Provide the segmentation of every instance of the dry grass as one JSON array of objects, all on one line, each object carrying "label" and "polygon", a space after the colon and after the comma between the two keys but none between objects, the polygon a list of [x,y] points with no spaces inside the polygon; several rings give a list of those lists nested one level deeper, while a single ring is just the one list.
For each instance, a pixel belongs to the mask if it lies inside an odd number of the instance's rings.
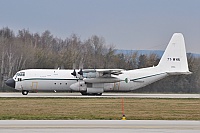
[{"label": "dry grass", "polygon": [[[0,98],[0,119],[34,119],[93,119],[121,119],[122,115],[121,102],[121,98]],[[124,98],[124,104],[125,112],[127,119],[138,119],[143,120],[141,119],[174,120],[200,120],[200,99],[151,99],[129,98]]]}]

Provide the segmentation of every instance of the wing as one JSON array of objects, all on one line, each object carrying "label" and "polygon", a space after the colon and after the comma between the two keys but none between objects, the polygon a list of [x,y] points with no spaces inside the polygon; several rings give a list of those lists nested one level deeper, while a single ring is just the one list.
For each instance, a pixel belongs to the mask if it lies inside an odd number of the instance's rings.
[{"label": "wing", "polygon": [[87,70],[83,70],[84,79],[83,80],[88,83],[112,83],[119,82],[120,80],[120,79],[113,75],[118,75],[122,74],[123,69],[89,69],[91,70],[87,69]]},{"label": "wing", "polygon": [[118,75],[122,74],[123,69],[97,69],[95,70],[99,73],[100,77],[112,77],[112,75]]}]

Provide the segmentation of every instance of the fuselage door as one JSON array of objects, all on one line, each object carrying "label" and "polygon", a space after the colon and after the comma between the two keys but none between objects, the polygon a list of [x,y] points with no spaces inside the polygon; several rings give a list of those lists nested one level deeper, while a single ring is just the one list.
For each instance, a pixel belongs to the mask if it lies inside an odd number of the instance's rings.
[{"label": "fuselage door", "polygon": [[120,86],[120,82],[118,82],[114,83],[113,91],[114,90],[119,90]]},{"label": "fuselage door", "polygon": [[38,87],[38,82],[32,82],[31,88],[33,91],[37,91]]}]

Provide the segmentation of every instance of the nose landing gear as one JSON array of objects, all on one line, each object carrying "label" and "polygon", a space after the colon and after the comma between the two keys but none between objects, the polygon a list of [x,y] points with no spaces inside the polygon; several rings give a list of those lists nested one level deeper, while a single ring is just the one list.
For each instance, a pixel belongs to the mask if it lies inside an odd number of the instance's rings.
[{"label": "nose landing gear", "polygon": [[24,95],[28,95],[28,92],[30,91],[23,90],[22,93]]}]

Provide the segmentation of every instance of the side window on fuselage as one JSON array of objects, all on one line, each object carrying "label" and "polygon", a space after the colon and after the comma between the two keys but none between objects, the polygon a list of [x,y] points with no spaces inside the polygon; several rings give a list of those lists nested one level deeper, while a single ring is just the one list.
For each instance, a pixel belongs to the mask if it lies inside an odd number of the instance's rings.
[{"label": "side window on fuselage", "polygon": [[18,78],[18,81],[22,81],[22,78]]}]

